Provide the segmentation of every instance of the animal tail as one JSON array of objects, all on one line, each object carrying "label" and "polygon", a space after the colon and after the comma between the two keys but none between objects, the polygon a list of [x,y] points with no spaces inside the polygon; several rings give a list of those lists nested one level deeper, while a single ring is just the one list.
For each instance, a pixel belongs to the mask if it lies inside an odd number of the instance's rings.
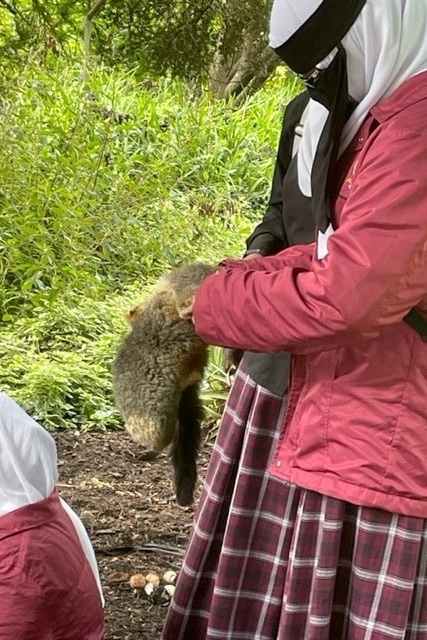
[{"label": "animal tail", "polygon": [[203,405],[199,397],[199,383],[194,383],[183,390],[180,400],[178,412],[178,423],[171,450],[171,456],[174,472],[174,479],[177,503],[182,506],[192,505],[197,479],[197,456],[200,448],[201,438],[201,425],[204,415]]}]

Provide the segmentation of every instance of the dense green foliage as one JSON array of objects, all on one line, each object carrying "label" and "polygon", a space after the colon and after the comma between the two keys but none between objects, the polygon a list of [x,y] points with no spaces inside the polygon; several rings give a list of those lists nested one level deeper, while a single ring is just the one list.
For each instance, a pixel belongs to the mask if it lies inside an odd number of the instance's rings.
[{"label": "dense green foliage", "polygon": [[[124,75],[99,70],[83,88],[78,69],[60,67],[49,71],[29,66],[4,82],[0,98],[0,227],[0,290],[2,366],[0,372],[0,388],[10,393],[47,426],[95,428],[121,424],[112,403],[110,364],[126,328],[122,313],[144,295],[161,272],[194,258],[213,262],[227,256],[239,256],[255,221],[262,215],[266,203],[283,107],[296,88],[280,75],[237,111],[231,103],[219,102],[179,81],[137,82],[131,73]],[[218,377],[217,356],[212,363],[212,380]],[[213,391],[211,413],[216,411]]]},{"label": "dense green foliage", "polygon": [[[261,38],[266,45],[269,1],[264,0],[132,0],[101,0],[94,16],[90,51],[104,64],[135,68],[137,73],[144,75],[148,72],[157,76],[171,73],[176,77],[207,79],[213,56],[219,49],[228,57],[240,51],[247,32],[251,34],[254,42]],[[52,53],[72,57],[83,44],[83,21],[90,8],[98,4],[95,0],[0,0],[0,54],[3,59],[26,59],[29,51],[40,59]]]}]

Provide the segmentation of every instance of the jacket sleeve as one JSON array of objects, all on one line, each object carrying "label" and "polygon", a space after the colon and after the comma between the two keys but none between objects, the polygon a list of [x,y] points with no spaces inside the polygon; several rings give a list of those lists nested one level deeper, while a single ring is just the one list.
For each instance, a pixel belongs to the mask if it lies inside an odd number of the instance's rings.
[{"label": "jacket sleeve", "polygon": [[[309,267],[298,259],[294,262],[296,246],[277,256],[248,261],[244,269],[227,265],[203,282],[196,297],[194,315],[196,330],[203,339],[210,343],[242,348],[253,351],[274,352],[284,350],[299,353],[322,351],[358,341],[375,338],[383,327],[400,322],[411,308],[419,304],[427,292],[427,185],[425,177],[427,162],[427,135],[397,131],[391,127],[364,152],[352,189],[341,215],[339,228],[329,239],[329,254],[322,260],[314,259]],[[288,252],[293,252],[294,258],[289,259]]]},{"label": "jacket sleeve", "polygon": [[295,129],[308,102],[309,95],[305,92],[296,97],[285,109],[273,177],[269,202],[264,216],[261,222],[246,241],[246,252],[256,251],[263,255],[271,255],[280,251],[288,245],[283,216],[283,198],[282,189],[283,181],[291,159],[295,133]]}]

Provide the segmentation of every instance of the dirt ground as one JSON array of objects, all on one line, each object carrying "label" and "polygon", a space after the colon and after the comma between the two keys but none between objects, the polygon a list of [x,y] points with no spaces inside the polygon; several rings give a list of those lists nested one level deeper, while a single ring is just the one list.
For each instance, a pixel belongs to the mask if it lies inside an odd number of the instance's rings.
[{"label": "dirt ground", "polygon": [[[60,432],[55,435],[59,457],[59,486],[62,496],[81,517],[90,535],[98,561],[106,602],[107,640],[159,640],[169,600],[162,581],[160,588],[148,597],[144,590],[133,590],[128,582],[132,575],[156,572],[161,578],[166,571],[171,570],[178,572],[190,530],[194,509],[178,507],[174,500],[171,467],[165,454],[154,460],[147,460],[143,449],[139,447],[123,432],[88,433],[78,432]],[[205,473],[212,445],[205,444],[199,459],[199,479]]]}]

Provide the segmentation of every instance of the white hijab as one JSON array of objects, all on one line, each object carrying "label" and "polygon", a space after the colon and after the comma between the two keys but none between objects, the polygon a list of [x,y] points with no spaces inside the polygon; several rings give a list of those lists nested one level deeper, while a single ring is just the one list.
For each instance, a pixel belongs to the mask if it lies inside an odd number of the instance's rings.
[{"label": "white hijab", "polygon": [[[21,507],[38,502],[51,495],[54,490],[57,479],[57,455],[56,448],[53,438],[6,394],[0,392],[0,518]],[[84,551],[95,577],[100,593],[104,605],[104,600],[95,555],[85,528],[75,512],[61,498],[61,504],[73,523]]]},{"label": "white hijab", "polygon": [[[427,0],[368,0],[352,27],[342,40],[342,44],[346,51],[349,88],[349,93],[359,104],[344,127],[341,139],[340,154],[346,149],[373,106],[388,97],[409,78],[427,70]],[[270,24],[270,46],[276,48],[288,40],[307,19],[318,9],[323,0],[274,0]],[[327,116],[327,110],[319,103],[310,100],[308,112],[298,155],[299,186],[306,196],[311,196],[311,172],[317,147]],[[327,59],[318,65],[319,69],[329,65],[335,53],[331,52]]]}]

